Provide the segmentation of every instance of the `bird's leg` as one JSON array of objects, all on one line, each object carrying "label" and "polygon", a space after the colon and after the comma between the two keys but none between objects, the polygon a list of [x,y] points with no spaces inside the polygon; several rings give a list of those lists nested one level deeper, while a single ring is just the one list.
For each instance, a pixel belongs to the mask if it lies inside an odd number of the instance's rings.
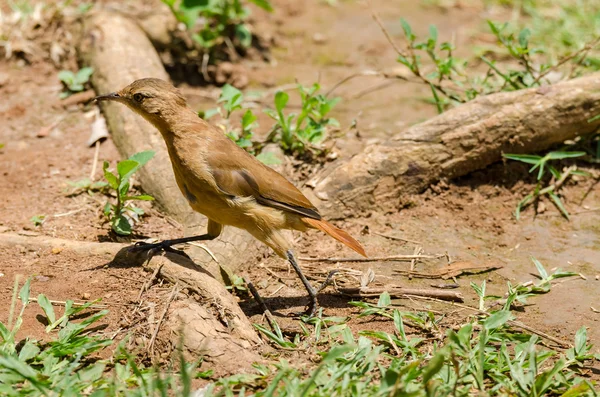
[{"label": "bird's leg", "polygon": [[304,314],[310,316],[308,317],[313,317],[316,311],[318,303],[317,298],[317,292],[311,285],[302,272],[296,260],[292,251],[288,250],[286,253],[289,261],[292,266],[301,280],[307,291],[310,299],[309,303],[308,308]]},{"label": "bird's leg", "polygon": [[217,236],[207,233],[205,234],[201,235],[169,240],[164,240],[160,242],[156,243],[145,243],[141,242],[137,243],[132,247],[130,249],[131,252],[138,252],[157,249],[161,249],[166,251],[170,250],[173,245],[196,241],[214,240]]}]

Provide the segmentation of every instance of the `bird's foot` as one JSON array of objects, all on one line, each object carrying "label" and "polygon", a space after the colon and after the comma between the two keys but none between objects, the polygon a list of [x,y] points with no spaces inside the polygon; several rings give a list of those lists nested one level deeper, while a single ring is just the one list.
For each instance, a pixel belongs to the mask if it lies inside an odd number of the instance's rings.
[{"label": "bird's foot", "polygon": [[317,292],[313,291],[314,295],[309,295],[310,302],[307,308],[304,312],[293,312],[288,315],[290,317],[296,318],[305,317],[311,318],[315,316],[318,306],[317,296]]},{"label": "bird's foot", "polygon": [[309,319],[315,316],[318,307],[317,294],[318,294],[329,285],[333,282],[333,276],[339,271],[337,270],[330,271],[325,280],[317,289],[313,289],[309,293],[310,302],[307,308],[304,312],[299,313],[295,312],[291,314],[294,317],[298,317],[307,316]]},{"label": "bird's foot", "polygon": [[135,243],[132,247],[129,248],[129,252],[135,253],[144,252],[148,252],[152,255],[161,251],[176,253],[182,255],[186,255],[183,251],[172,248],[172,244],[170,240],[166,240],[156,243],[151,243],[139,242]]}]

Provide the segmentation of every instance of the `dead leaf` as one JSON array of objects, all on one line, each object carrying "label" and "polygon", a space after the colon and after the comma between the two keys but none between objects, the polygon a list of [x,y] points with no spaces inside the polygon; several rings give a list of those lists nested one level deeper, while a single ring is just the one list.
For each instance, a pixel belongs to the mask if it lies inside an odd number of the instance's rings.
[{"label": "dead leaf", "polygon": [[108,138],[109,134],[107,127],[106,121],[102,115],[98,115],[92,124],[91,129],[91,133],[87,143],[88,146],[92,146],[98,141]]}]

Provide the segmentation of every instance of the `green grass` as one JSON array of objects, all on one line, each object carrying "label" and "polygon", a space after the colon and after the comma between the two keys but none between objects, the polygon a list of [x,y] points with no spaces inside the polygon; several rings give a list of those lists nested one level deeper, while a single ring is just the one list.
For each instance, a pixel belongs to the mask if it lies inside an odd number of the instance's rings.
[{"label": "green grass", "polygon": [[[349,317],[322,317],[322,310],[316,317],[299,321],[301,331],[293,335],[284,333],[275,322],[273,331],[256,324],[267,341],[279,350],[279,360],[254,365],[254,372],[219,378],[213,378],[211,369],[200,371],[197,363],[187,363],[178,353],[170,365],[161,368],[144,366],[125,347],[125,341],[118,343],[93,332],[108,312],[95,308],[96,301],[79,306],[67,300],[63,315],[58,315],[44,294],[37,295],[37,303],[44,312],[48,341],[41,342],[28,338],[18,340],[17,335],[23,323],[23,317],[31,301],[29,279],[20,288],[16,280],[8,323],[0,323],[0,396],[192,396],[192,378],[208,379],[204,396],[468,396],[476,395],[509,396],[597,396],[596,385],[582,375],[582,370],[599,357],[592,354],[585,327],[578,330],[571,348],[565,350],[549,348],[538,336],[524,332],[515,326],[512,308],[532,295],[548,292],[554,279],[574,275],[558,271],[549,275],[540,262],[534,260],[541,279],[532,285],[509,285],[505,302],[494,310],[486,308],[486,301],[499,298],[485,295],[485,285],[473,286],[481,303],[463,323],[444,329],[441,324],[446,315],[429,312],[403,312],[393,306],[389,294],[383,293],[377,303],[355,302],[362,318],[389,322],[391,332],[365,330],[355,333],[348,324]],[[103,349],[115,350],[109,359],[100,359],[97,353]],[[287,359],[290,349],[293,362]]]},{"label": "green grass", "polygon": [[[584,171],[579,170],[574,166],[568,167],[562,172],[553,166],[549,161],[557,161],[585,156],[587,152],[570,152],[552,151],[543,156],[524,154],[503,154],[503,158],[523,162],[532,165],[530,173],[537,170],[537,184],[533,191],[527,194],[517,205],[515,212],[515,218],[519,221],[521,212],[524,208],[545,196],[549,197],[553,203],[565,218],[569,221],[569,214],[564,205],[559,195],[558,191],[563,183],[572,175],[576,175],[588,177],[590,174]],[[547,170],[553,179],[544,179]]]}]

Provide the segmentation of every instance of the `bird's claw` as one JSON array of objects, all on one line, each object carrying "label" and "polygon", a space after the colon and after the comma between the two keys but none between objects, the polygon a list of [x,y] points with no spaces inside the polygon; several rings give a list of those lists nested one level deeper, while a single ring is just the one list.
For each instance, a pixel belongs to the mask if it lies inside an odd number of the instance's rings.
[{"label": "bird's claw", "polygon": [[293,312],[289,314],[289,317],[297,318],[307,316],[309,319],[315,316],[318,306],[316,295],[315,298],[311,297],[311,301],[308,306],[306,310],[303,312]]},{"label": "bird's claw", "polygon": [[134,245],[129,248],[129,252],[135,253],[147,251],[151,251],[159,249],[165,249],[166,247],[161,243],[154,243],[136,242]]}]

